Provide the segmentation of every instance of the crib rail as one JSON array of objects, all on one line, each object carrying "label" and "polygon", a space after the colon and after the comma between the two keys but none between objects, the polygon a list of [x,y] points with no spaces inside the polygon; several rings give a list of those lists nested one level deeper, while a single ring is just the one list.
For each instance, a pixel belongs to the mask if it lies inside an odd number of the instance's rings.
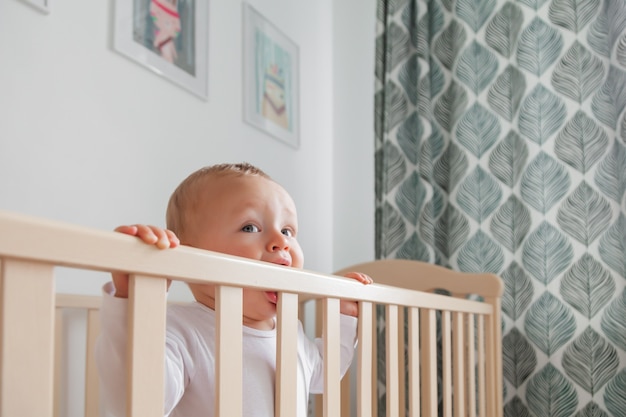
[{"label": "crib rail", "polygon": [[[492,416],[501,415],[498,404],[499,365],[489,356],[498,337],[494,305],[381,285],[362,286],[342,277],[287,268],[187,247],[164,251],[140,243],[137,239],[117,233],[101,231],[0,211],[0,417],[32,417],[53,416],[55,300],[54,270],[57,266],[100,271],[127,271],[132,274],[129,301],[129,358],[127,416],[162,416],[163,392],[163,349],[165,334],[166,280],[216,284],[217,354],[216,416],[241,417],[241,335],[242,286],[279,291],[277,341],[276,416],[296,416],[296,346],[297,312],[299,299],[322,298],[325,345],[325,390],[322,413],[328,417],[341,415],[339,364],[339,298],[360,300],[358,381],[370,381],[372,376],[374,306],[385,305],[388,321],[397,322],[399,310],[408,309],[411,322],[408,335],[411,376],[409,387],[412,416],[437,416],[436,339],[435,311],[442,311],[444,326],[471,335],[476,321],[479,336],[456,340],[454,336],[445,336],[444,355],[453,355],[455,362],[444,366],[446,381],[452,381],[444,393],[446,414]],[[397,334],[390,330],[387,336],[388,417],[400,416],[398,379],[399,369]],[[369,382],[361,382],[358,392],[358,415],[371,417],[375,397]],[[462,388],[464,381],[473,384],[476,363],[478,367],[478,382],[488,389]],[[463,402],[470,404],[468,411],[460,405],[451,406],[452,399],[463,395]]]}]

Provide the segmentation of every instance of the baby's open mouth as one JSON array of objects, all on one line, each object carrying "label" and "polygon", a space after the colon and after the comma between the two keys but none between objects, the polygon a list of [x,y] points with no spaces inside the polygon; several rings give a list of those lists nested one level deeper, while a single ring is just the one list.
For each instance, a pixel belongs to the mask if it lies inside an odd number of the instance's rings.
[{"label": "baby's open mouth", "polygon": [[269,301],[275,304],[277,303],[278,295],[278,293],[274,291],[267,291],[266,293],[266,297],[267,297]]}]

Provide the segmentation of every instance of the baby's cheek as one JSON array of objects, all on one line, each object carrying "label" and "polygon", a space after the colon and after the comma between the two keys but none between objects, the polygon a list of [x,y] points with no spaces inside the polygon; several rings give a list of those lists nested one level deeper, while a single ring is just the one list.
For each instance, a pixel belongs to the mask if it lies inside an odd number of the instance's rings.
[{"label": "baby's cheek", "polygon": [[345,315],[355,316],[354,317],[358,316],[358,304],[357,302],[349,301],[343,301],[342,304],[341,309],[341,313]]}]

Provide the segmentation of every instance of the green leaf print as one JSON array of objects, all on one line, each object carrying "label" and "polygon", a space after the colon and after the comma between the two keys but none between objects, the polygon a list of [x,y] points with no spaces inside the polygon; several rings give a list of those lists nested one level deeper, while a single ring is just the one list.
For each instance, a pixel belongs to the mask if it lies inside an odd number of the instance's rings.
[{"label": "green leaf print", "polygon": [[[592,25],[589,32],[588,42],[595,50],[601,43],[605,44],[604,48],[607,52],[612,50],[617,40],[626,28],[626,0],[603,0],[602,7],[597,15],[597,19]],[[601,47],[597,49],[600,54]]]},{"label": "green leaf print", "polygon": [[467,240],[470,232],[469,221],[452,205],[448,203],[446,210],[443,215],[439,218],[435,224],[435,244],[437,248],[442,254],[448,258]]},{"label": "green leaf print", "polygon": [[420,143],[422,136],[424,133],[424,128],[421,120],[417,112],[412,112],[410,116],[404,121],[400,125],[397,132],[397,141],[399,146],[408,160],[413,164],[416,164],[419,156]]},{"label": "green leaf print", "polygon": [[455,143],[450,142],[446,150],[436,162],[433,171],[433,177],[436,183],[444,190],[449,193],[456,188],[457,185],[465,175],[468,167],[468,162],[465,154]]},{"label": "green leaf print", "polygon": [[612,216],[612,212],[610,204],[596,191],[583,181],[562,203],[557,214],[557,221],[562,230],[586,246],[590,245],[608,226]]},{"label": "green leaf print", "polygon": [[614,140],[613,146],[611,150],[599,164],[594,178],[596,186],[607,196],[617,202],[621,201],[626,191],[626,145],[621,144],[618,140]]},{"label": "green leaf print", "polygon": [[421,261],[428,262],[432,261],[431,253],[428,245],[421,241],[416,233],[413,233],[409,239],[405,242],[402,245],[395,254],[395,258],[402,259],[408,259]]},{"label": "green leaf print", "polygon": [[433,115],[441,127],[451,133],[456,122],[466,109],[468,102],[467,92],[463,88],[461,85],[453,81],[451,81],[450,85],[436,101]]},{"label": "green leaf print", "polygon": [[478,103],[475,103],[460,119],[456,129],[457,140],[476,157],[479,158],[489,150],[497,140],[500,134],[501,127],[498,118]]},{"label": "green leaf print", "polygon": [[466,272],[487,272],[496,273],[501,270],[504,262],[504,255],[500,246],[496,244],[482,231],[478,230],[474,236],[466,242],[459,252],[457,259],[459,270]]},{"label": "green leaf print", "polygon": [[527,336],[542,352],[549,356],[553,354],[573,337],[576,329],[576,322],[574,317],[570,310],[559,301],[555,296],[548,292],[544,292],[540,298],[532,304],[525,316],[524,328]]},{"label": "green leaf print", "polygon": [[557,96],[539,83],[524,100],[521,107],[518,123],[520,133],[527,138],[540,145],[544,144],[560,127],[564,122],[567,114],[564,102]]},{"label": "green leaf print", "polygon": [[515,253],[528,233],[531,225],[530,212],[524,204],[512,194],[503,205],[499,207],[495,214],[491,217],[490,230],[494,238],[511,252]]},{"label": "green leaf print", "polygon": [[383,220],[384,222],[382,227],[383,235],[380,240],[384,243],[383,251],[383,255],[386,256],[392,252],[403,243],[406,233],[406,227],[402,217],[390,204],[386,203],[383,206]]},{"label": "green leaf print", "polygon": [[612,65],[611,65],[607,76],[604,83],[601,88],[597,90],[592,99],[591,108],[594,115],[599,121],[614,130],[616,130],[618,118],[626,106],[626,72]]},{"label": "green leaf print", "polygon": [[590,327],[587,327],[584,332],[569,345],[564,352],[562,361],[562,365],[565,372],[572,380],[592,395],[592,396],[614,376],[619,366],[619,359],[616,349]]},{"label": "green leaf print", "polygon": [[407,170],[405,161],[400,151],[396,146],[389,142],[385,142],[384,149],[383,168],[386,173],[386,180],[384,184],[384,191],[389,192],[399,184],[403,179]]},{"label": "green leaf print", "polygon": [[398,72],[398,80],[410,102],[414,105],[417,103],[418,97],[418,87],[415,80],[420,78],[420,68],[417,54],[414,54],[402,64]]},{"label": "green leaf print", "polygon": [[601,328],[608,339],[623,350],[626,351],[626,322],[624,319],[626,316],[626,288],[624,288],[621,294],[608,305],[603,314],[601,321]]},{"label": "green leaf print", "polygon": [[523,14],[521,8],[512,2],[508,1],[503,4],[501,9],[495,14],[485,30],[485,41],[489,46],[506,58],[510,57],[514,49],[523,21]]},{"label": "green leaf print", "polygon": [[605,411],[601,409],[599,405],[592,401],[590,401],[584,408],[574,415],[574,417],[609,417]]},{"label": "green leaf print", "polygon": [[562,161],[584,174],[604,155],[607,149],[609,140],[605,131],[593,119],[586,115],[583,111],[579,110],[574,116],[564,127],[559,133],[555,141],[554,151],[556,156]]},{"label": "green leaf print", "polygon": [[626,417],[626,368],[623,368],[607,385],[604,394],[605,405],[610,413],[612,413],[614,417]]},{"label": "green leaf print", "polygon": [[578,402],[576,391],[570,382],[549,362],[542,370],[531,378],[527,384],[526,399],[529,408],[536,416],[549,417],[568,417],[572,415],[577,408]]},{"label": "green leaf print", "polygon": [[399,186],[395,196],[395,202],[398,209],[410,225],[417,225],[419,214],[425,201],[427,192],[426,187],[416,172],[412,172],[410,176]]},{"label": "green leaf print", "polygon": [[538,228],[529,235],[524,244],[522,255],[522,262],[525,269],[535,278],[545,285],[549,284],[553,280],[570,265],[574,254],[573,249],[570,243],[557,228],[545,221],[540,224]]},{"label": "green leaf print", "polygon": [[472,28],[474,32],[478,32],[495,8],[496,4],[496,0],[456,0],[456,15],[468,24]]},{"label": "green leaf print", "polygon": [[427,140],[423,144],[420,148],[419,159],[419,172],[422,178],[428,180],[432,179],[434,175],[433,170],[434,161],[436,161],[446,148],[446,143],[444,138],[439,129],[436,125],[433,125],[431,134]]},{"label": "green leaf print", "polygon": [[449,24],[434,41],[434,47],[432,52],[439,60],[443,66],[449,70],[451,70],[457,57],[465,42],[467,35],[462,24],[455,19],[452,19]]},{"label": "green leaf print", "polygon": [[488,91],[487,101],[493,111],[511,123],[518,110],[526,88],[526,80],[523,73],[513,66],[509,65],[505,69],[497,78]]},{"label": "green leaf print", "polygon": [[599,0],[554,0],[550,3],[549,10],[549,14],[550,21],[554,24],[569,30],[575,33],[579,33],[591,20],[597,12],[600,2]]},{"label": "green leaf print", "polygon": [[563,56],[554,69],[552,76],[552,84],[555,90],[577,102],[581,103],[594,91],[601,85],[605,74],[605,69],[602,61],[588,50],[580,43],[577,40]]},{"label": "green leaf print", "polygon": [[496,56],[491,51],[474,40],[468,47],[463,50],[459,57],[456,69],[457,78],[461,81],[473,92],[477,95],[489,85],[496,75],[498,70],[498,62]]},{"label": "green leaf print", "polygon": [[601,258],[606,264],[621,276],[626,279],[626,258],[623,253],[626,253],[626,217],[621,212],[614,224],[611,226],[601,238],[598,250]]},{"label": "green leaf print", "polygon": [[547,24],[538,17],[535,17],[527,27],[521,33],[517,49],[517,60],[519,67],[526,70],[532,74],[538,76],[542,75],[556,60],[559,56],[563,47],[563,39],[559,31]]},{"label": "green leaf print", "polygon": [[570,178],[565,168],[550,156],[541,151],[528,165],[522,177],[520,187],[520,192],[523,200],[532,207],[541,213],[544,214],[564,197],[568,190],[570,183]]},{"label": "green leaf print", "polygon": [[602,308],[608,304],[614,293],[615,289],[615,283],[609,272],[597,261],[586,252],[564,275],[560,283],[560,292],[563,299],[565,301],[584,316],[589,319],[595,316]]},{"label": "green leaf print", "polygon": [[515,131],[511,130],[498,144],[492,152],[489,158],[489,168],[493,175],[510,188],[513,188],[519,179],[524,168],[525,168],[528,155],[528,147],[525,142]]},{"label": "green leaf print", "polygon": [[512,400],[505,405],[504,410],[504,417],[532,417],[530,413],[519,397],[515,396]]},{"label": "green leaf print", "polygon": [[503,375],[515,388],[519,388],[522,384],[534,371],[537,365],[537,361],[535,352],[533,348],[519,331],[518,329],[514,328],[503,338]]},{"label": "green leaf print", "polygon": [[520,318],[531,303],[534,292],[534,288],[530,279],[523,269],[514,260],[509,267],[503,272],[501,276],[504,283],[504,292],[502,298],[502,311],[514,321]]},{"label": "green leaf print", "polygon": [[462,210],[479,223],[486,219],[493,211],[497,209],[502,197],[502,192],[499,185],[488,172],[484,171],[480,166],[476,166],[476,168],[466,177],[464,181],[460,184],[456,199],[457,203]]}]

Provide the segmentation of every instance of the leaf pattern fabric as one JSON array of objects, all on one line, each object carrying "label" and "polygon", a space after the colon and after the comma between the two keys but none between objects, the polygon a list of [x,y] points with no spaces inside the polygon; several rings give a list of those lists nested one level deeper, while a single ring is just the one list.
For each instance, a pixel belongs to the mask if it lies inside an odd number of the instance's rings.
[{"label": "leaf pattern fabric", "polygon": [[[423,260],[466,272],[493,272],[503,279],[502,316],[504,391],[504,417],[626,417],[626,0],[378,0],[375,73],[376,257]],[[377,403],[384,405],[384,391]],[[377,415],[386,415],[383,405]]]}]

